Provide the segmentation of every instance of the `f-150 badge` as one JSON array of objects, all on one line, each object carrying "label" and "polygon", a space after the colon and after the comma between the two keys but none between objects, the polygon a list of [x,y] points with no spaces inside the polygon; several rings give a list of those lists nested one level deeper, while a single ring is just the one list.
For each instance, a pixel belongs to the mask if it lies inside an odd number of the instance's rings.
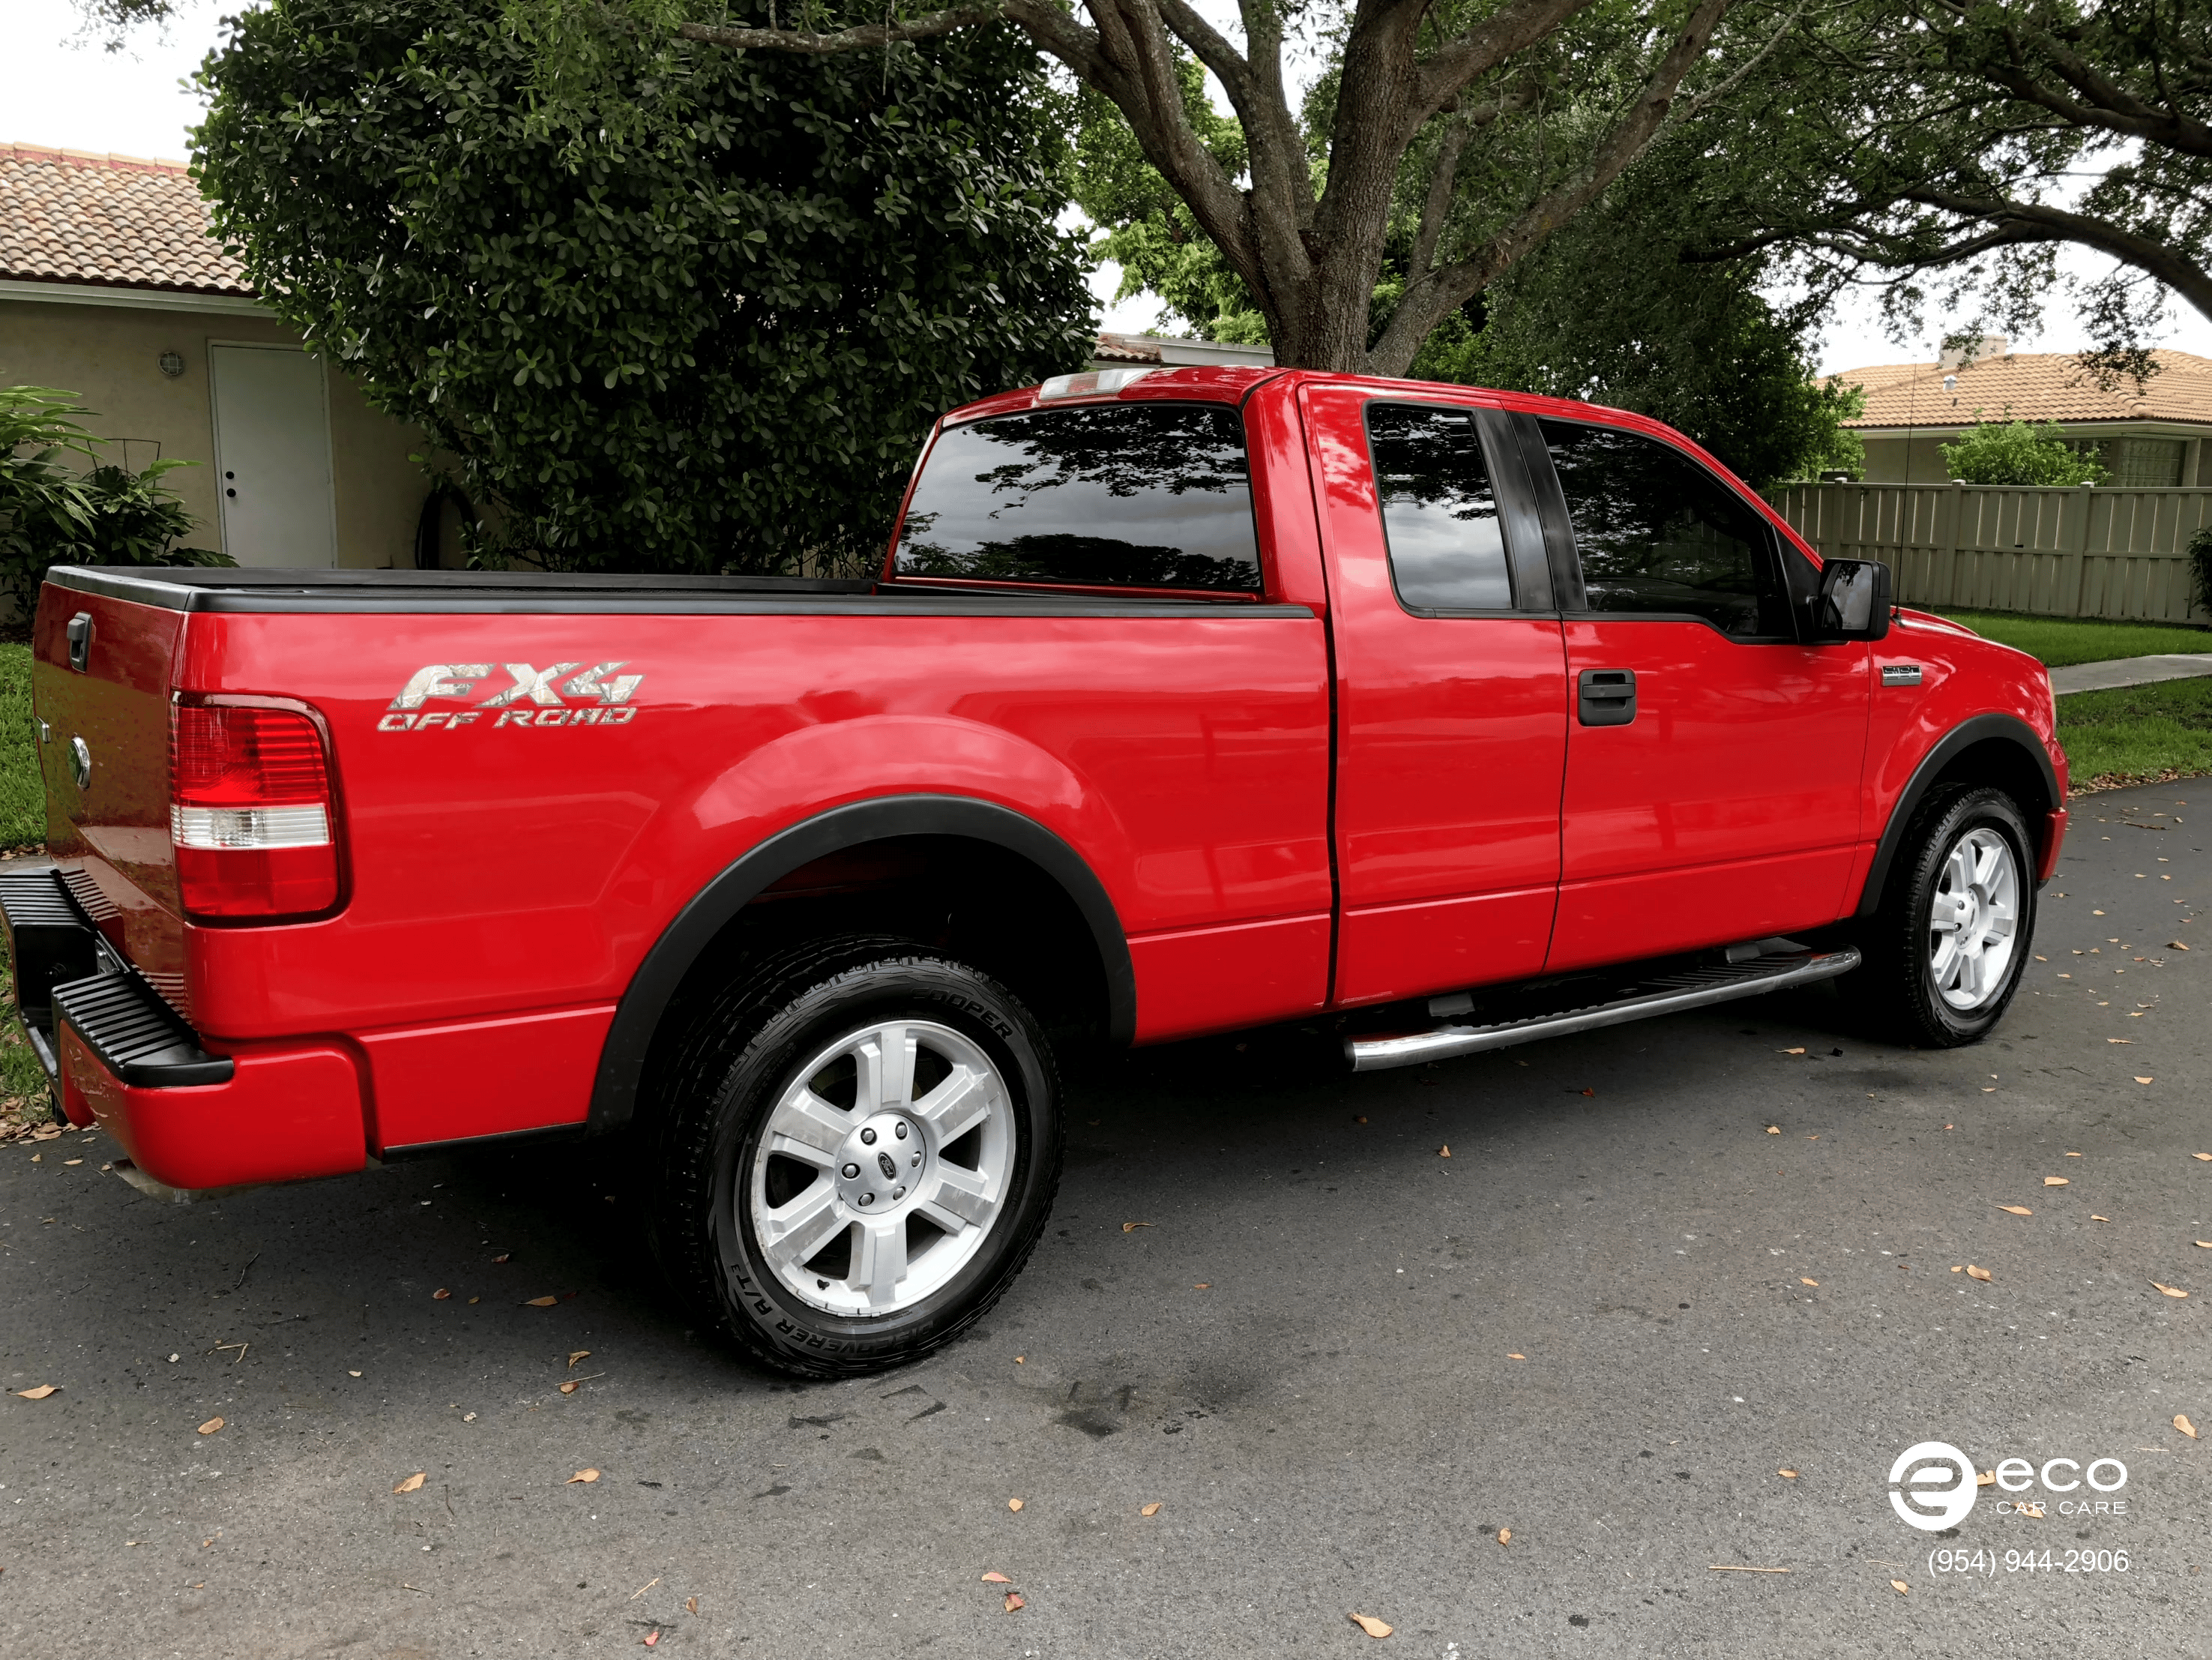
[{"label": "f-150 badge", "polygon": [[433,664],[416,670],[380,720],[377,729],[383,732],[421,732],[459,729],[495,710],[492,727],[621,726],[635,721],[639,708],[631,702],[644,676],[615,674],[627,661],[618,659],[586,666],[575,661],[556,663],[542,670],[528,663],[510,662],[501,666],[509,682],[463,710],[424,709],[431,701],[468,701],[496,671],[492,664]]}]

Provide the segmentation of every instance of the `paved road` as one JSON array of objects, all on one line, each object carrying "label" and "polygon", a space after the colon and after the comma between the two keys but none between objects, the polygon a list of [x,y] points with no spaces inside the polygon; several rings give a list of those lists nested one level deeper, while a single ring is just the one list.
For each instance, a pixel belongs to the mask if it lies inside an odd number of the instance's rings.
[{"label": "paved road", "polygon": [[[1867,1045],[1812,994],[1359,1080],[1320,1075],[1291,1049],[1215,1043],[1135,1058],[1082,1084],[1066,1188],[1038,1260],[974,1340],[902,1375],[799,1388],[750,1372],[664,1305],[587,1163],[542,1159],[437,1164],[166,1209],[103,1175],[97,1137],[0,1151],[0,1383],[60,1386],[45,1401],[0,1400],[0,1651],[9,1655],[466,1657],[678,1653],[721,1657],[1823,1656],[2208,1652],[2207,1448],[2171,1426],[2177,1412],[2211,1432],[2212,1203],[2212,1044],[2210,783],[2091,797],[2045,910],[2029,993],[1985,1046],[1936,1055]],[[1885,1497],[1892,1458],[1925,1438],[1955,1443],[1984,1470],[2004,1458],[2124,1461],[2126,1515],[2001,1516],[1990,1488],[1951,1541],[1908,1529]],[[2007,1553],[2125,1550],[2126,1572],[2006,1572]],[[1995,1578],[1931,1574],[1930,1547],[1998,1552]],[[1396,1627],[1386,1649],[1347,1621],[1355,1610]]]}]

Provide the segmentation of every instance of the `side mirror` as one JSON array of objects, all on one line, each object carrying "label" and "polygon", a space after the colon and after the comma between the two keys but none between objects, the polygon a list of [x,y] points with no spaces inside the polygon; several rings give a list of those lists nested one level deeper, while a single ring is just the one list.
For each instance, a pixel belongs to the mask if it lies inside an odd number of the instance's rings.
[{"label": "side mirror", "polygon": [[1881,562],[1831,558],[1823,562],[1817,594],[1809,600],[1806,644],[1881,641],[1888,632],[1893,603],[1891,569]]}]

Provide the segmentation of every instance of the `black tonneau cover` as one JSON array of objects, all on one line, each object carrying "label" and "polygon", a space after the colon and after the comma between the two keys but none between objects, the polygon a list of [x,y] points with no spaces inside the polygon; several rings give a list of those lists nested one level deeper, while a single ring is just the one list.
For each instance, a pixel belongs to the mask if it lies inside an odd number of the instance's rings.
[{"label": "black tonneau cover", "polygon": [[46,581],[56,587],[174,611],[207,612],[817,614],[1012,616],[1065,615],[1156,617],[1164,615],[1310,616],[1308,607],[1195,598],[1106,597],[1055,592],[981,592],[843,580],[782,577],[422,570],[110,566],[53,568]]}]

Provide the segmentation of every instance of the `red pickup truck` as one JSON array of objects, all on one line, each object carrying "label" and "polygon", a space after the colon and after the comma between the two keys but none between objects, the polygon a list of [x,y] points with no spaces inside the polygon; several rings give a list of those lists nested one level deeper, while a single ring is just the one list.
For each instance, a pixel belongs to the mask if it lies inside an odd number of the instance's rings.
[{"label": "red pickup truck", "polygon": [[1753,494],[1680,434],[1636,416],[1552,399],[1310,373],[1197,368],[1075,374],[957,410],[933,431],[875,581],[401,571],[56,569],[37,611],[34,679],[54,866],[0,879],[17,997],[71,1122],[109,1129],[140,1183],[194,1190],[310,1177],[526,1137],[627,1135],[669,1273],[757,1357],[800,1374],[849,1373],[926,1353],[975,1320],[1015,1275],[1044,1225],[1062,1146],[1057,1056],[1291,1020],[1334,1033],[1354,1070],[1422,1061],[1833,977],[1905,1042],[1961,1044],[1990,1030],[2013,994],[2067,816],[2048,678],[2032,658],[1891,603],[1884,567],[1818,558]]}]

